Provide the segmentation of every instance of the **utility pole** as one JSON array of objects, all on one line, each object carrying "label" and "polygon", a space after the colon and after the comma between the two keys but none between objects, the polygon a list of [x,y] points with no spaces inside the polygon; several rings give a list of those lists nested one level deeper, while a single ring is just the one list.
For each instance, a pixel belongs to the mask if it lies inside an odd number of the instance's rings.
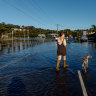
[{"label": "utility pole", "polygon": [[57,35],[58,33],[58,27],[61,25],[57,24],[56,23],[57,31]]},{"label": "utility pole", "polygon": [[12,41],[13,39],[13,28],[12,30]]},{"label": "utility pole", "polygon": [[23,26],[21,26],[21,28],[24,34],[24,43],[25,41],[25,27]]},{"label": "utility pole", "polygon": [[28,40],[29,38],[29,30],[27,30],[28,34]]},{"label": "utility pole", "polygon": [[12,27],[12,52],[13,50],[13,33],[14,29]]}]

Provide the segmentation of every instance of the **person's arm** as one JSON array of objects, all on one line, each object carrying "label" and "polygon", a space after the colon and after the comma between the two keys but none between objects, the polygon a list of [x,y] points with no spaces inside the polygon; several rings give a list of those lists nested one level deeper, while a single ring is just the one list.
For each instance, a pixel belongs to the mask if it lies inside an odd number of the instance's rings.
[{"label": "person's arm", "polygon": [[63,44],[66,48],[66,39],[64,39]]}]

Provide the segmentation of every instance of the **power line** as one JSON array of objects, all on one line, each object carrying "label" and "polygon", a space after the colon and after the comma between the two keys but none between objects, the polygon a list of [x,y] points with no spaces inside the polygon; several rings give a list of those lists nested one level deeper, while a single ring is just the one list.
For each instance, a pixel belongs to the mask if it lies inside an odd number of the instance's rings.
[{"label": "power line", "polygon": [[[37,2],[34,2],[34,0],[31,1],[31,0],[26,1],[30,3],[28,4],[32,4],[32,6],[34,9],[35,11],[37,8],[38,13],[40,13],[39,16],[41,15],[40,19],[41,21],[42,17],[44,17],[42,18],[47,17],[47,18],[44,19],[48,20],[48,18],[49,18],[49,21],[52,22],[53,18],[51,21],[50,19],[47,14],[46,15],[46,11],[45,13],[43,9],[42,11],[42,9],[38,4]],[[43,16],[42,15],[41,12],[44,13],[45,16]],[[51,25],[47,25],[50,26],[52,27],[54,25],[49,24]]]},{"label": "power line", "polygon": [[[30,9],[30,7],[32,7],[34,9],[32,12],[29,13],[32,13],[32,15],[35,14],[36,18],[37,16],[39,17],[37,19],[42,20],[42,18],[41,18],[42,16],[40,17],[41,16],[36,14],[37,12],[36,12],[36,8],[32,2],[30,2],[30,0],[27,1],[27,2],[22,2],[27,7],[27,10],[29,8]],[[40,13],[39,11],[38,12]],[[27,5],[27,4],[29,4]],[[27,11],[27,12],[29,12]],[[30,5],[31,5],[31,6]],[[35,11],[34,10],[35,10]],[[37,15],[37,16],[36,16]]]},{"label": "power line", "polygon": [[13,5],[6,0],[4,0],[8,5],[14,8],[20,12],[24,14],[25,14],[25,12],[18,8]]},{"label": "power line", "polygon": [[57,30],[57,35],[58,33],[58,27],[62,25],[59,24],[56,24]]},{"label": "power line", "polygon": [[[29,17],[33,20],[32,18],[33,18],[32,16],[25,13],[24,11],[10,3],[8,0],[4,0],[5,2],[6,3],[10,6],[14,8],[18,11]],[[38,23],[47,27],[49,26],[47,26],[44,24],[43,24],[35,18],[34,17],[34,22],[35,21],[40,22]]]},{"label": "power line", "polygon": [[[28,4],[31,4],[32,6],[31,7],[33,7],[35,11],[37,9],[38,13],[40,13],[38,16],[38,18],[39,20],[42,20],[43,22],[42,17],[44,18],[44,16],[41,15],[41,13],[42,11],[37,6],[33,6],[36,5],[33,3],[31,2],[31,0],[26,1],[28,2]],[[45,24],[41,24],[45,26],[48,27],[48,25]],[[34,13],[36,13],[36,11]],[[29,7],[29,6],[28,6]],[[39,9],[39,10],[38,9]],[[40,15],[41,15],[41,16]],[[51,26],[52,27],[52,26]]]},{"label": "power line", "polygon": [[[47,13],[47,12],[42,9],[36,1],[37,0],[32,0],[33,3],[34,1],[34,6],[35,4],[38,9],[39,9],[38,12],[42,11],[40,12],[44,13],[45,17],[49,17],[48,18],[52,20],[50,20],[51,22],[55,20],[51,18]],[[30,1],[31,1],[31,0],[30,0]]]},{"label": "power line", "polygon": [[[33,18],[34,18],[34,21],[37,21],[39,23],[38,25],[40,24],[46,27],[46,28],[48,28],[48,25],[44,24],[41,23],[41,21],[38,21],[35,16],[35,18],[28,14],[26,14],[23,10],[17,7],[10,3],[8,0],[4,0],[6,4],[7,3],[9,6],[13,7],[15,9],[20,12],[29,17],[33,20]],[[58,33],[58,29],[57,29],[57,33]],[[41,20],[41,18],[38,19]],[[58,26],[61,26],[61,25],[58,25]],[[50,25],[52,27],[53,25],[52,26]],[[35,8],[34,9],[35,9]],[[58,28],[58,27],[57,27]]]},{"label": "power line", "polygon": [[[41,25],[45,26],[47,29],[48,27],[51,26],[51,27],[55,25],[51,25],[51,24],[48,26],[48,25],[41,23],[41,18],[40,17],[38,17],[39,20],[38,21],[36,17],[33,17],[33,16],[26,13],[21,9],[13,5],[13,4],[10,3],[8,0],[4,0],[6,4],[7,3],[9,6],[13,7],[15,9],[23,14],[29,17],[33,20],[39,23],[38,25],[40,24]],[[42,12],[41,10],[43,10],[40,7],[35,7],[35,6],[33,7],[34,8],[34,10],[38,8],[39,9],[38,12],[40,13],[40,11]],[[65,27],[59,24],[59,25],[57,24],[55,26],[57,26],[57,33],[58,33],[58,28],[60,25],[61,27]],[[34,4],[32,4],[32,2],[28,2],[31,3],[33,6]],[[47,14],[43,11],[44,13]],[[24,2],[22,2],[24,4]],[[28,7],[27,5],[26,7]],[[42,15],[41,17],[43,17]],[[51,22],[51,20],[49,20]],[[40,10],[40,11],[39,10]],[[31,13],[31,12],[30,12]],[[34,18],[34,19],[33,18]],[[57,25],[58,25],[58,26]]]}]

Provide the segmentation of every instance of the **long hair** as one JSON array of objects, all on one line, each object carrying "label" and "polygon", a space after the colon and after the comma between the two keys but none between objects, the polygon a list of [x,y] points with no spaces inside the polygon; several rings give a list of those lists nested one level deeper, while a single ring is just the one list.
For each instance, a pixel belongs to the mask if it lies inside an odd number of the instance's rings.
[{"label": "long hair", "polygon": [[63,34],[66,34],[63,32],[59,32],[59,34],[60,38]]}]

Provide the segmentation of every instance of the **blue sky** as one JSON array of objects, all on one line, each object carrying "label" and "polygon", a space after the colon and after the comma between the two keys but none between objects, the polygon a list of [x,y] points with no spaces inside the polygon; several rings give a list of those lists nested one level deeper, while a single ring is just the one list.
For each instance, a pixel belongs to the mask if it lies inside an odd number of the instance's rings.
[{"label": "blue sky", "polygon": [[73,30],[76,29],[86,29],[91,27],[91,25],[96,24],[96,0],[0,0],[0,22],[3,22],[13,24],[29,26],[33,26],[42,28],[47,29],[56,29],[56,24],[60,24],[62,26],[59,26],[59,30],[63,29],[67,29],[68,28]]}]

